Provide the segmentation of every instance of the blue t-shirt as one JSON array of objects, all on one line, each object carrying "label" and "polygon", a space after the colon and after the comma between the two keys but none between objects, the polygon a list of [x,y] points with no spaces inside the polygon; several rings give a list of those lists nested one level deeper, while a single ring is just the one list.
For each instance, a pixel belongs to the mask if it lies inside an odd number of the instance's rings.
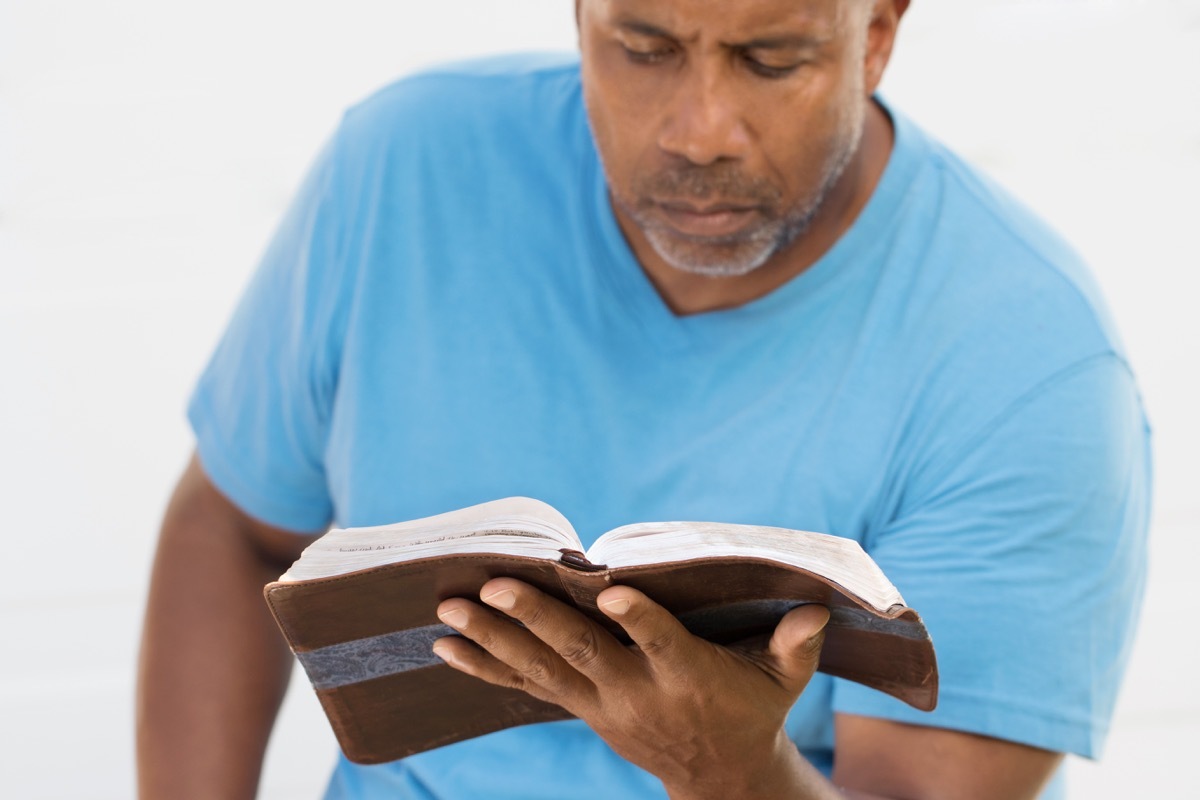
[{"label": "blue t-shirt", "polygon": [[[216,486],[254,517],[296,531],[390,523],[516,494],[544,499],[572,520],[586,544],[611,527],[637,521],[690,518],[826,531],[860,541],[929,624],[941,665],[940,706],[928,715],[853,683],[816,675],[789,719],[789,732],[806,756],[827,771],[832,763],[833,711],[960,729],[1091,757],[1106,734],[1142,593],[1149,482],[1148,436],[1130,369],[1091,278],[1075,254],[1020,206],[894,111],[895,148],[876,191],[852,227],[814,266],[769,295],[734,309],[679,317],[666,307],[630,251],[615,221],[582,104],[578,64],[569,57],[519,57],[444,68],[400,81],[350,111],[294,201],[196,391],[189,410],[203,465]],[[658,780],[622,761],[581,722],[573,721],[512,729],[376,768],[340,763],[330,797],[661,797]]]}]

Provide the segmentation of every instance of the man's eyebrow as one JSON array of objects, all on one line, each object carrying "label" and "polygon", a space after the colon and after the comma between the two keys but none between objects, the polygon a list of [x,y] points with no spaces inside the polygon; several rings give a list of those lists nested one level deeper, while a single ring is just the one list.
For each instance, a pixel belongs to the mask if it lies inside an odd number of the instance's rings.
[{"label": "man's eyebrow", "polygon": [[674,39],[675,38],[670,32],[651,24],[636,19],[628,18],[622,18],[615,21],[616,27],[629,32],[650,37]]},{"label": "man's eyebrow", "polygon": [[[827,43],[832,37],[827,35],[811,34],[781,34],[759,37],[743,42],[729,43],[728,46],[741,50],[790,50],[815,49]],[[633,18],[621,18],[615,21],[615,26],[628,32],[654,38],[676,39],[677,37],[669,31],[652,24]]]},{"label": "man's eyebrow", "polygon": [[746,50],[790,50],[815,49],[827,43],[832,37],[813,34],[783,34],[785,35],[760,37],[749,41],[737,43],[731,46]]}]

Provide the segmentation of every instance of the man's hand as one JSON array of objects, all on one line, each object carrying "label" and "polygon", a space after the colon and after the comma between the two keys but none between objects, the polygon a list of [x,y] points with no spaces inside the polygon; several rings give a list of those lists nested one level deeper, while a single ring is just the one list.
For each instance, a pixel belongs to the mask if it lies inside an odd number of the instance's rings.
[{"label": "man's hand", "polygon": [[659,777],[672,798],[792,798],[796,800],[916,798],[932,800],[1015,800],[1036,797],[1062,758],[1060,754],[968,733],[837,714],[834,782],[828,781],[800,755],[783,730],[785,716],[815,671],[829,613],[821,606],[803,606],[785,615],[768,641],[723,648],[693,636],[668,612],[631,587],[610,587],[598,596],[598,607],[626,631],[634,643],[627,647],[579,612],[514,579],[497,579],[484,584],[479,595],[491,609],[458,597],[441,603],[438,617],[472,641],[447,637],[434,643],[435,652],[454,668],[495,684],[521,689],[538,698],[558,704],[589,724],[618,754]]},{"label": "man's hand", "polygon": [[693,636],[668,612],[631,587],[613,586],[598,595],[598,607],[625,630],[634,643],[626,647],[594,621],[520,581],[502,578],[485,583],[479,597],[496,612],[459,597],[440,604],[438,617],[478,646],[454,637],[436,641],[434,649],[450,666],[494,684],[521,689],[539,699],[558,704],[587,723],[622,757],[659,777],[673,797],[829,797],[784,732],[785,717],[816,669],[829,611],[821,606],[804,606],[786,614],[769,640],[746,646],[722,647]]}]

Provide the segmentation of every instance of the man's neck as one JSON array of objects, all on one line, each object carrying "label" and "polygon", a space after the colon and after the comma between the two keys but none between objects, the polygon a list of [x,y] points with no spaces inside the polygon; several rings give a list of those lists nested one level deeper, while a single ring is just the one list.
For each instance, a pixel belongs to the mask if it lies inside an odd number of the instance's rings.
[{"label": "man's neck", "polygon": [[745,275],[726,277],[710,277],[687,272],[671,266],[660,257],[643,235],[640,228],[614,207],[620,225],[643,269],[668,307],[680,316],[738,307],[770,293],[806,270],[824,255],[853,223],[867,203],[880,179],[890,156],[894,135],[890,119],[877,103],[871,101],[864,123],[863,135],[858,150],[805,231],[791,244],[760,267]]}]

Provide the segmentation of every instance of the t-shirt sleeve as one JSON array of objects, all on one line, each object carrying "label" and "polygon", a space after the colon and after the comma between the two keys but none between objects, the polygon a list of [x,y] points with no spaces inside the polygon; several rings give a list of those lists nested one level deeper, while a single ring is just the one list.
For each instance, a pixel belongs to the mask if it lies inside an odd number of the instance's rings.
[{"label": "t-shirt sleeve", "polygon": [[940,666],[940,706],[928,715],[857,684],[837,680],[833,700],[834,711],[967,731],[1090,757],[1099,756],[1131,644],[1145,579],[1145,542],[1150,490],[1149,436],[1133,380],[1122,360],[1112,354],[1093,357],[1060,372],[1005,408],[986,428],[915,477],[895,519],[867,540],[869,551],[928,625]]},{"label": "t-shirt sleeve", "polygon": [[196,437],[198,454],[207,475],[218,489],[248,514],[274,525],[303,533],[325,529],[333,514],[324,467],[324,454],[337,375],[340,248],[341,244],[334,191],[335,138],[315,162],[279,226],[191,398],[187,413]]}]

